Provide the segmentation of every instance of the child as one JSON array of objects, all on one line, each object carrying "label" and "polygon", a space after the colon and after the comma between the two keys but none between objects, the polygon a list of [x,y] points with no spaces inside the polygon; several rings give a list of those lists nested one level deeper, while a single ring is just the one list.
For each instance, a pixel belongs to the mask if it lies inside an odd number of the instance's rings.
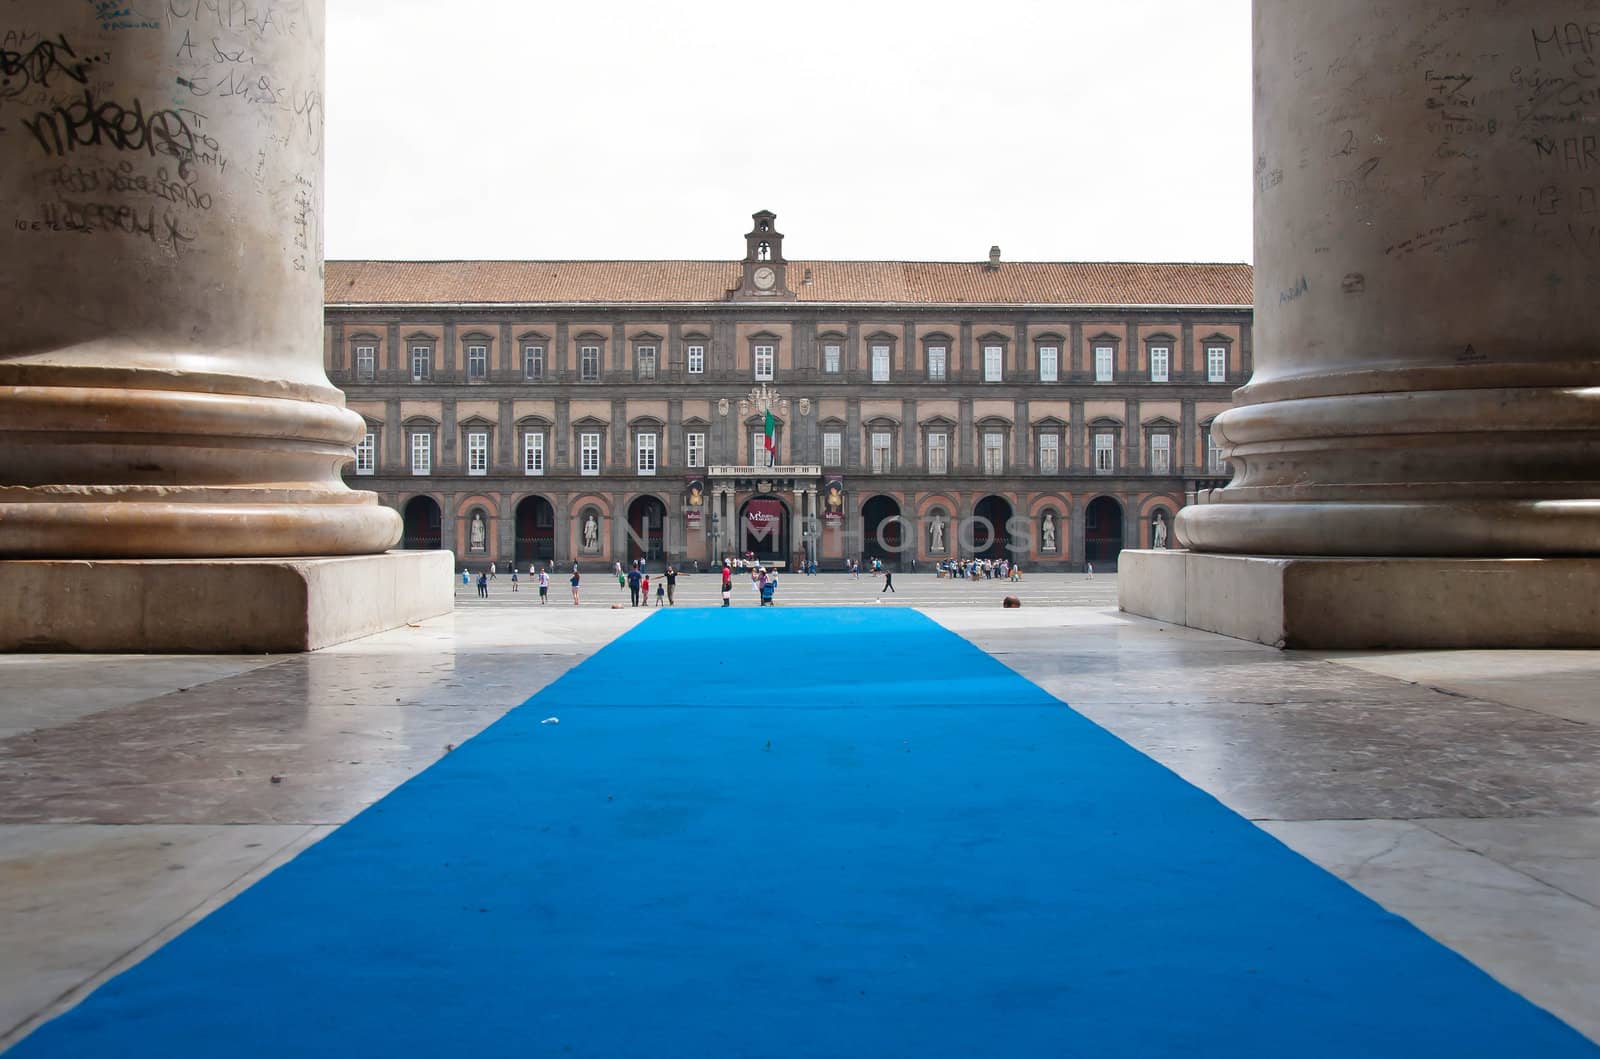
[{"label": "child", "polygon": [[649,576],[646,572],[642,577],[640,587],[645,606],[650,606],[650,580]]},{"label": "child", "polygon": [[541,605],[545,605],[547,602],[549,583],[549,573],[548,568],[538,570],[539,595]]},{"label": "child", "polygon": [[665,597],[665,580],[658,580],[655,591],[655,600],[658,607],[664,605]]},{"label": "child", "polygon": [[519,592],[518,581],[518,569],[513,565],[511,572],[511,580],[513,592]]}]

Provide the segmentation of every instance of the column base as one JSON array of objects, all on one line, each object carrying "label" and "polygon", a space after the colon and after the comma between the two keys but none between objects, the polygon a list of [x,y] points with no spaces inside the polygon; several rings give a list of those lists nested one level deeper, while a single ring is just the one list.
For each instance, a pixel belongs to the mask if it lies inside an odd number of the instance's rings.
[{"label": "column base", "polygon": [[1128,613],[1284,648],[1323,649],[1433,648],[1600,648],[1600,559],[1322,558],[1209,554],[1177,550],[1125,550],[1119,555],[1118,586],[1120,608]]},{"label": "column base", "polygon": [[0,652],[175,653],[307,652],[452,611],[454,557],[447,551],[392,551],[378,555],[284,559],[32,560],[0,561]]}]

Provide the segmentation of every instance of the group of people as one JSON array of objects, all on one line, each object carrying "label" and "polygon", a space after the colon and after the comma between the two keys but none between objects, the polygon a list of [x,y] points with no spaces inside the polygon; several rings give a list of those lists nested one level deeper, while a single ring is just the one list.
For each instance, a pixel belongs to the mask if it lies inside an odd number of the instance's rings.
[{"label": "group of people", "polygon": [[[529,576],[537,580],[540,605],[547,604],[551,576],[553,572],[553,562],[548,562],[542,567],[531,563],[529,567]],[[477,580],[477,596],[487,600],[489,581],[498,579],[498,571],[496,562],[491,562],[488,568],[479,574]],[[509,566],[509,578],[513,592],[520,591],[520,574],[516,564]],[[571,582],[574,603],[578,603],[578,564],[574,561]],[[463,585],[471,584],[470,572],[464,566],[460,574]]]},{"label": "group of people", "polygon": [[[757,564],[748,567],[751,584],[758,597],[760,606],[775,606],[775,595],[778,583],[777,571]],[[732,604],[732,591],[734,566],[735,560],[725,557],[721,572],[721,606],[729,608]]]},{"label": "group of people", "polygon": [[[632,606],[651,606],[651,579],[643,560],[633,560],[625,573],[620,560],[614,563],[614,575],[618,578],[619,589],[625,588],[630,594]],[[656,580],[655,606],[675,606],[675,591],[678,574],[674,566],[668,564],[663,575]]]},{"label": "group of people", "polygon": [[936,576],[976,580],[987,579],[998,579],[1019,582],[1021,578],[1021,570],[1019,566],[1004,558],[998,560],[973,558],[965,560],[950,559],[937,563]]}]

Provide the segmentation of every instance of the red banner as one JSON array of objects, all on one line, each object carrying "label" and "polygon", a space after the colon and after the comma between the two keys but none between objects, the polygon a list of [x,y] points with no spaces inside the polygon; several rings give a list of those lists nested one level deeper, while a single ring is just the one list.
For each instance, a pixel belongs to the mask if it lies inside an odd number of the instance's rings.
[{"label": "red banner", "polygon": [[781,528],[784,509],[780,501],[769,499],[753,499],[747,503],[744,514],[748,532],[758,540],[775,539]]}]

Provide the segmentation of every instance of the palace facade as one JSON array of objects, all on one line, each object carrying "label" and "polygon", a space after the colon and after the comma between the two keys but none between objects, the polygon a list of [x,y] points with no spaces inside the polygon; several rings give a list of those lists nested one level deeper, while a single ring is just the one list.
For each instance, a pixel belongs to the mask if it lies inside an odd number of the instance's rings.
[{"label": "palace facade", "polygon": [[[747,552],[790,565],[805,556],[836,569],[848,558],[879,557],[900,567],[965,556],[1010,557],[1029,569],[1113,568],[1118,550],[1163,539],[1177,508],[1228,478],[1208,428],[1251,371],[1251,267],[1243,264],[1058,263],[1001,261],[939,262],[787,260],[773,213],[756,213],[741,261],[327,261],[325,365],[369,429],[345,475],[353,487],[372,490],[405,517],[404,547],[451,549],[462,564],[609,563],[643,556],[689,564]],[[769,411],[776,451],[765,448]]]}]

